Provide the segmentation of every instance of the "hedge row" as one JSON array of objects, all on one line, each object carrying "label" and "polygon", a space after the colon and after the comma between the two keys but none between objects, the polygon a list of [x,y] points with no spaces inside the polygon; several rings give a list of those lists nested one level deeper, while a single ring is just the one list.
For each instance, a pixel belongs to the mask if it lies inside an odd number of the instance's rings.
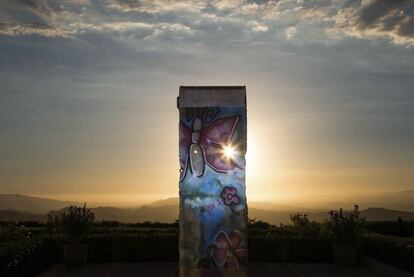
[{"label": "hedge row", "polygon": [[145,236],[137,234],[125,234],[121,235],[94,235],[88,239],[89,245],[89,261],[92,262],[104,263],[115,262],[150,262],[154,261],[163,262],[171,262],[178,261],[178,236],[174,234],[169,234]]},{"label": "hedge row", "polygon": [[365,254],[376,259],[388,264],[393,265],[400,268],[414,273],[414,238],[407,238],[388,236],[381,235],[379,234],[371,233],[364,236],[362,243],[362,249]]},{"label": "hedge row", "polygon": [[[173,262],[178,260],[178,237],[174,234],[161,236],[150,236],[144,237],[135,235],[109,236],[94,236],[89,239],[90,248],[89,251],[89,261],[94,262],[148,262],[152,261]],[[249,260],[253,262],[330,262],[332,258],[330,245],[330,241],[326,239],[277,238],[259,237],[251,237],[248,242],[249,252]]]},{"label": "hedge row", "polygon": [[[97,263],[122,262],[174,262],[178,260],[178,234],[156,234],[152,235],[142,234],[121,234],[94,235],[88,238],[89,246],[89,261]],[[0,245],[0,276],[33,276],[55,263],[62,262],[62,242],[60,238],[35,237],[16,241],[4,242]],[[275,237],[256,236],[251,236],[248,241],[249,257],[250,262],[329,262],[333,259],[329,239],[319,238]],[[366,255],[414,273],[414,239],[386,236],[375,234],[367,234],[362,241],[362,249]]]},{"label": "hedge row", "polygon": [[332,262],[332,255],[331,251],[330,240],[319,238],[274,238],[266,237],[253,237],[248,240],[249,256],[249,261],[254,262],[304,262],[308,263],[317,262]]},{"label": "hedge row", "polygon": [[400,221],[402,222],[394,221],[380,221],[376,222],[366,222],[364,226],[364,228],[372,232],[378,233],[384,235],[392,236],[407,237],[414,237],[414,221]]},{"label": "hedge row", "polygon": [[0,276],[5,277],[11,276],[15,277],[22,276],[33,276],[43,271],[47,268],[60,260],[61,251],[62,245],[57,241],[38,237],[36,238],[31,238],[15,241],[5,242],[0,245]]},{"label": "hedge row", "polygon": [[[89,262],[101,263],[120,262],[173,262],[178,261],[178,234],[157,234],[153,235],[133,234],[110,234],[108,235],[94,235],[88,238],[89,248],[88,258]],[[8,242],[0,245],[0,276],[32,276],[42,271],[54,263],[62,262],[62,240],[58,238],[35,237],[22,240]],[[251,237],[248,242],[250,262],[331,262],[330,242],[324,239],[278,238],[262,237]]]}]

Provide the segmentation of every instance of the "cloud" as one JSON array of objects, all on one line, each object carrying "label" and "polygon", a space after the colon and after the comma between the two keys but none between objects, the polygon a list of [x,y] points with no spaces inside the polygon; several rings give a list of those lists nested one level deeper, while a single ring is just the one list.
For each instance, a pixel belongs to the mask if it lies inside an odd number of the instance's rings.
[{"label": "cloud", "polygon": [[239,7],[241,3],[241,1],[237,0],[217,0],[213,1],[212,5],[216,8],[220,10],[233,10]]},{"label": "cloud", "polygon": [[68,34],[50,26],[38,24],[26,24],[22,23],[18,24],[10,24],[0,23],[0,34],[12,36],[27,35],[31,35],[35,34],[47,37],[66,37]]},{"label": "cloud", "polygon": [[260,23],[256,21],[251,21],[250,24],[252,28],[253,31],[256,32],[264,32],[268,31],[269,27],[266,24]]},{"label": "cloud", "polygon": [[[186,36],[194,42],[205,42],[212,39],[226,39],[230,41],[246,38],[254,39],[254,43],[271,43],[278,39],[283,38],[291,43],[304,42],[313,42],[326,43],[350,37],[373,40],[386,39],[396,44],[414,45],[414,2],[407,0],[314,0],[310,1],[296,0],[271,0],[267,1],[257,0],[193,0],[109,0],[101,1],[79,0],[42,0],[38,1],[24,0],[17,1],[5,0],[0,3],[0,34],[9,36],[36,35],[48,37],[73,37],[89,33],[112,33],[116,35],[122,33],[129,35],[134,32],[148,31],[136,37],[147,41],[168,34],[176,33],[178,39]],[[290,40],[294,36],[299,40]]]},{"label": "cloud", "polygon": [[354,5],[340,9],[334,17],[335,21],[335,25],[332,31],[341,31],[350,36],[354,36],[360,38],[368,38],[372,39],[381,38],[385,38],[390,40],[396,44],[414,45],[414,2],[407,0],[397,0],[393,1],[379,0],[371,0],[369,1],[361,1],[360,5]]},{"label": "cloud", "polygon": [[75,32],[95,31],[100,32],[111,31],[122,32],[141,29],[146,30],[166,30],[174,32],[178,32],[191,33],[192,31],[190,27],[183,24],[177,23],[174,24],[170,23],[163,23],[163,22],[155,24],[148,23],[144,22],[121,21],[119,22],[111,22],[98,24],[76,23],[71,23],[70,26],[73,27],[73,30],[78,30]]},{"label": "cloud", "polygon": [[[47,37],[73,37],[90,33],[126,33],[134,31],[141,31],[146,30],[151,33],[155,31],[163,33],[168,32],[191,35],[192,31],[191,27],[179,22],[172,22],[146,21],[142,16],[126,17],[122,17],[115,14],[106,14],[105,9],[109,6],[102,5],[94,6],[89,0],[69,0],[60,2],[48,0],[36,1],[21,1],[15,2],[6,0],[0,3],[0,9],[4,11],[0,13],[0,35],[16,36],[33,35],[37,35]],[[161,3],[155,2],[144,2],[142,7],[155,12],[155,6]],[[174,7],[182,7],[185,5],[180,5],[171,1],[171,5],[170,10],[174,10]],[[126,12],[121,9],[122,14]],[[148,36],[147,32],[143,37]],[[163,9],[168,9],[165,5]]]},{"label": "cloud", "polygon": [[154,14],[158,13],[177,12],[200,12],[206,5],[205,1],[195,1],[183,0],[179,1],[171,0],[142,0],[138,1],[130,0],[117,0],[113,2],[106,5],[106,7],[124,12],[136,12]]},{"label": "cloud", "polygon": [[289,39],[293,38],[295,36],[296,32],[296,27],[290,26],[292,27],[288,27],[286,30],[286,38]]}]

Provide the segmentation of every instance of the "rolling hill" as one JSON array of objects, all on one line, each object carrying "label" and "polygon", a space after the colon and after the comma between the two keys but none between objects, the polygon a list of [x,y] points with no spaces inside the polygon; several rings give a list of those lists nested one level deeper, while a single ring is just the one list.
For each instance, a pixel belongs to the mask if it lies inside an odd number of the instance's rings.
[{"label": "rolling hill", "polygon": [[52,210],[58,210],[73,204],[80,205],[80,203],[44,198],[30,196],[17,194],[0,194],[0,210],[6,210],[23,211],[32,213],[37,214],[44,214]]},{"label": "rolling hill", "polygon": [[43,221],[47,220],[47,215],[45,214],[36,214],[28,212],[9,210],[0,210],[0,221]]},{"label": "rolling hill", "polygon": [[[122,222],[136,222],[149,221],[172,222],[178,218],[178,198],[167,198],[169,199],[159,200],[148,205],[137,208],[96,207],[92,209],[96,216],[96,220],[114,220]],[[80,204],[78,203],[70,202],[20,195],[0,195],[0,216],[0,220],[32,220],[37,221],[46,220],[46,215],[49,211],[58,212],[71,204]],[[313,220],[320,221],[327,216],[328,210],[299,208],[299,207],[282,206],[274,205],[270,203],[257,203],[253,202],[249,204],[249,217],[269,222],[275,224],[281,223],[286,224],[290,223],[290,215],[297,212],[308,214],[309,218]],[[382,208],[368,208],[361,211],[362,216],[366,216],[368,221],[382,221],[395,220],[400,216],[406,220],[414,220],[414,212]],[[17,203],[13,203],[11,199],[18,199]],[[8,202],[1,201],[6,198]]]}]

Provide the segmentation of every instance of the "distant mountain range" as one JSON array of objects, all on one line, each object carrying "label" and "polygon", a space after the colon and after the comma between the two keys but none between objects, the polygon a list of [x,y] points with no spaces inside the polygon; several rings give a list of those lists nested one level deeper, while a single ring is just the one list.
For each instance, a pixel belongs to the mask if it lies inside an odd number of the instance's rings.
[{"label": "distant mountain range", "polygon": [[52,210],[58,210],[71,205],[81,205],[81,203],[71,202],[52,199],[29,196],[18,194],[0,194],[0,210],[6,210],[23,211],[38,214],[44,214]]},{"label": "distant mountain range", "polygon": [[43,221],[47,220],[47,215],[45,214],[36,214],[28,212],[23,211],[5,210],[0,210],[0,220],[3,221]]},{"label": "distant mountain range", "polygon": [[395,192],[389,193],[384,193],[380,195],[373,196],[363,201],[364,206],[373,207],[384,207],[384,208],[401,210],[410,211],[414,211],[414,190],[406,190],[404,191]]},{"label": "distant mountain range", "polygon": [[[0,220],[42,221],[47,219],[47,213],[51,211],[58,212],[72,204],[81,205],[80,203],[14,194],[0,194]],[[136,222],[149,221],[172,222],[178,218],[179,206],[178,198],[170,198],[159,200],[147,205],[137,208],[96,207],[91,208],[95,215],[97,220],[114,220],[122,222]],[[328,209],[312,209],[289,206],[276,205],[269,203],[252,202],[248,204],[249,218],[254,218],[276,224],[282,223],[286,224],[290,223],[290,215],[297,212],[308,215],[310,219],[320,221],[328,215]],[[406,220],[414,220],[414,212],[382,208],[368,208],[361,211],[362,215],[367,217],[367,220],[374,221],[383,221],[395,220],[400,216]],[[396,193],[407,198],[408,192]],[[393,195],[393,200],[399,200]],[[414,192],[412,199],[414,203]],[[335,209],[339,207],[331,207]]]}]

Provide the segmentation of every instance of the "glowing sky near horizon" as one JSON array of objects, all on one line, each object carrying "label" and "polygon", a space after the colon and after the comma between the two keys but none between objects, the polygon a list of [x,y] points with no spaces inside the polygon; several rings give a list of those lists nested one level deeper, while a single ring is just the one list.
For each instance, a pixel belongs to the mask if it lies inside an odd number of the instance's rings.
[{"label": "glowing sky near horizon", "polygon": [[301,202],[307,199],[326,201],[359,194],[414,189],[414,3],[410,1],[342,1],[338,0],[220,1],[74,0],[6,1],[0,3],[0,193],[21,193],[100,203],[133,204],[178,195],[178,111],[175,104],[179,85],[246,85],[248,97],[247,199],[280,202]]}]

